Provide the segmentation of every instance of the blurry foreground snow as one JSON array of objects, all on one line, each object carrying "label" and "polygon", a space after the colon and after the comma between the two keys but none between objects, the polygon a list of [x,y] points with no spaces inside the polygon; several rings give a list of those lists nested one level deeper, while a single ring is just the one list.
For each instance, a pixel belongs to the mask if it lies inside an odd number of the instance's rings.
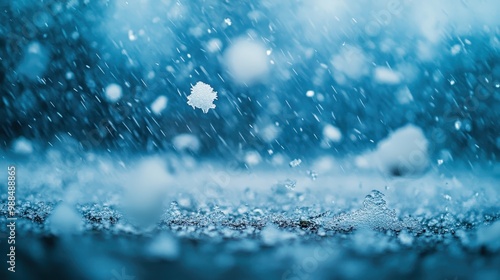
[{"label": "blurry foreground snow", "polygon": [[229,74],[232,76],[236,83],[247,84],[251,84],[263,79],[268,70],[268,66],[269,62],[266,53],[266,49],[260,44],[254,41],[243,39],[237,39],[227,50],[225,53],[224,62],[227,67]]}]

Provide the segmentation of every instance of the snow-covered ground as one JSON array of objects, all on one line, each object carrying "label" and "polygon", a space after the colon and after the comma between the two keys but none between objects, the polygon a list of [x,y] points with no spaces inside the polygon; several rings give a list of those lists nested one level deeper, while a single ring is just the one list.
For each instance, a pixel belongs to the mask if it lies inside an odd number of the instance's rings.
[{"label": "snow-covered ground", "polygon": [[[499,276],[500,196],[498,166],[482,167],[459,166],[451,164],[436,165],[423,174],[406,177],[393,177],[377,170],[368,171],[327,156],[314,161],[302,162],[298,165],[285,163],[280,167],[265,163],[249,168],[233,163],[206,161],[197,162],[187,156],[165,154],[125,159],[87,153],[85,163],[67,162],[55,150],[36,158],[45,158],[38,161],[18,157],[17,225],[19,249],[19,274],[30,277],[37,273],[54,273],[68,277],[77,271],[82,277],[90,279],[115,278],[114,273],[131,275],[143,280],[163,273],[195,279],[200,278],[215,279],[222,277],[260,278],[266,275],[271,279],[312,279],[334,277],[348,278],[381,277],[469,278],[494,279]],[[69,267],[56,269],[60,253],[72,255]],[[7,209],[3,204],[1,224],[5,229]],[[12,162],[14,158],[4,158],[0,163]]]}]

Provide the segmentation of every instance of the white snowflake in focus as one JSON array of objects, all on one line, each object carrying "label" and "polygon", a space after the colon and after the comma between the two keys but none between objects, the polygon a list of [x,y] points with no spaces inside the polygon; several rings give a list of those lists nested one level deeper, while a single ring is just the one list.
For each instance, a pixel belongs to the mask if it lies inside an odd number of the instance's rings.
[{"label": "white snowflake in focus", "polygon": [[213,109],[217,106],[213,103],[217,98],[217,92],[215,92],[211,86],[202,82],[197,82],[191,89],[191,94],[187,97],[188,99],[187,104],[195,108],[201,108],[204,113],[208,113],[208,109]]}]

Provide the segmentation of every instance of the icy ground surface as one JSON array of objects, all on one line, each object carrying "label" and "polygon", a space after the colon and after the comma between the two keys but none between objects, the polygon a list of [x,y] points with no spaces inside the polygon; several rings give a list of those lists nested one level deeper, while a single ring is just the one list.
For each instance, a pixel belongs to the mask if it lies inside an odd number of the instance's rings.
[{"label": "icy ground surface", "polygon": [[[215,279],[223,277],[234,279],[262,278],[275,279],[324,279],[332,277],[346,278],[419,277],[434,279],[500,279],[500,196],[498,167],[442,165],[430,169],[423,175],[404,178],[387,177],[381,173],[364,171],[345,172],[353,166],[329,157],[272,170],[265,166],[250,168],[233,163],[195,162],[190,157],[164,154],[153,157],[141,157],[125,161],[112,157],[89,154],[82,160],[63,160],[58,151],[49,151],[38,161],[16,158],[3,158],[0,163],[18,162],[17,192],[18,276],[27,278],[36,276],[93,279],[152,279],[157,275],[164,275],[168,279]],[[6,205],[2,204],[0,210],[2,234],[6,234]],[[6,242],[1,242],[0,247],[6,250]]]}]

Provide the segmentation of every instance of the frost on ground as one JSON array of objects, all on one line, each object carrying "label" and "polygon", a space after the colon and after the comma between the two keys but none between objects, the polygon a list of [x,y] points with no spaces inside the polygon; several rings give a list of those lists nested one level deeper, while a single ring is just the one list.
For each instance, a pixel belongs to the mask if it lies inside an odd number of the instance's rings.
[{"label": "frost on ground", "polygon": [[374,230],[388,230],[401,231],[405,229],[408,230],[418,232],[421,230],[418,220],[410,217],[404,217],[403,220],[399,219],[394,209],[389,209],[386,204],[387,204],[383,197],[384,195],[380,191],[374,190],[366,196],[363,202],[363,207],[350,213],[345,213],[338,215],[333,218],[333,228],[348,231],[355,229],[366,228]]},{"label": "frost on ground", "polygon": [[202,82],[197,82],[191,89],[191,94],[187,97],[188,99],[187,104],[193,107],[193,108],[197,108],[202,109],[203,113],[208,113],[208,109],[213,109],[217,106],[213,103],[217,98],[217,92],[215,92],[211,86]]},{"label": "frost on ground", "polygon": [[[238,261],[275,258],[280,265],[261,264],[261,269],[279,279],[285,274],[295,273],[307,277],[349,277],[375,264],[372,260],[385,258],[387,269],[377,270],[381,273],[391,272],[400,277],[418,272],[417,259],[427,264],[426,268],[448,277],[448,271],[438,267],[443,263],[433,259],[448,258],[447,262],[466,263],[471,258],[489,258],[489,263],[478,264],[478,269],[463,271],[468,276],[495,274],[494,265],[500,263],[498,257],[498,223],[500,219],[498,179],[489,175],[477,180],[476,175],[465,172],[446,176],[437,169],[413,178],[389,178],[382,174],[360,171],[354,176],[339,172],[325,158],[314,164],[320,174],[314,181],[309,176],[309,162],[303,162],[291,169],[285,161],[280,168],[271,170],[264,162],[256,163],[251,169],[209,161],[194,163],[185,159],[188,155],[163,154],[159,156],[124,161],[107,156],[87,156],[85,164],[57,161],[19,164],[18,169],[31,177],[18,176],[19,191],[17,203],[18,233],[23,239],[18,253],[37,263],[46,265],[45,256],[68,250],[78,257],[76,265],[87,266],[89,256],[102,258],[102,262],[112,267],[125,262],[131,273],[149,275],[148,268],[160,271],[164,268],[149,266],[158,261],[183,275],[193,275],[179,264],[187,262],[203,271],[208,266],[219,276],[227,269],[239,267]],[[6,206],[2,203],[0,223],[6,228]],[[407,264],[406,270],[390,267],[395,260]],[[132,262],[113,257],[117,250]],[[102,276],[109,272],[92,269],[92,273]],[[47,247],[48,240],[57,240],[54,247]],[[332,271],[331,265],[345,264]],[[55,170],[62,170],[55,176],[49,176]],[[451,250],[453,255],[441,255]]]}]

